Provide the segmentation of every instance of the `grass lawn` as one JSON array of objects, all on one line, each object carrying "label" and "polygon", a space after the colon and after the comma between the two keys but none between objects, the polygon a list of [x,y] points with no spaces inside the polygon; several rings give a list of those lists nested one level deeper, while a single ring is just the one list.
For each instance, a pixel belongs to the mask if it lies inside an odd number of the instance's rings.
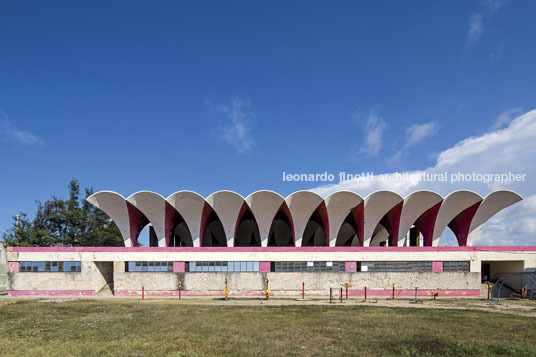
[{"label": "grass lawn", "polygon": [[352,305],[317,306],[313,305],[295,306],[234,306],[185,304],[171,300],[78,300],[59,303],[39,303],[34,300],[9,301],[5,300],[0,303],[0,355],[131,355],[135,356],[230,355],[319,355],[405,356],[414,355],[459,356],[486,356],[501,355],[536,356],[536,318],[492,312],[419,308],[398,308]]}]

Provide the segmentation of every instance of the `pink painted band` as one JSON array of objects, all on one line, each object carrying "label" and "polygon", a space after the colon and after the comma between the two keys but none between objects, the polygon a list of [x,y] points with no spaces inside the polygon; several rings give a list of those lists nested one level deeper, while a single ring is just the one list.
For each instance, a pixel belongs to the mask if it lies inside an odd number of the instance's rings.
[{"label": "pink painted band", "polygon": [[96,291],[92,290],[9,290],[8,293],[9,296],[94,296]]},{"label": "pink painted band", "polygon": [[[444,296],[467,296],[476,297],[480,296],[480,289],[446,289],[439,292],[439,297]],[[181,290],[181,296],[224,296],[223,291]],[[367,289],[367,296],[372,297],[388,297],[392,295],[392,290],[374,289]],[[171,291],[156,291],[144,290],[145,296],[178,296],[179,292],[175,290]],[[240,291],[234,292],[230,291],[229,296],[265,296],[265,293],[261,291]],[[116,290],[114,293],[115,296],[141,296],[143,292],[134,290]],[[301,291],[272,291],[269,296],[296,296],[301,295]],[[405,289],[401,290],[395,290],[395,297],[414,297],[415,293],[414,289]],[[436,293],[437,289],[418,289],[418,296],[423,297],[431,297],[432,293]],[[329,296],[329,291],[309,291],[305,290],[306,296]],[[364,290],[349,290],[349,296],[359,297],[364,296]]]},{"label": "pink painted band", "polygon": [[[223,291],[209,291],[187,290],[181,290],[181,296],[224,296]],[[178,290],[170,291],[155,291],[145,290],[144,292],[145,296],[178,296],[179,294]],[[228,296],[265,296],[265,293],[261,291],[245,291],[241,292],[230,292]],[[143,292],[132,290],[114,290],[114,296],[141,296]],[[273,291],[270,296],[274,295]]]},{"label": "pink painted band", "polygon": [[250,253],[261,252],[274,252],[278,253],[283,252],[456,252],[465,251],[510,252],[514,251],[519,252],[531,252],[536,251],[536,246],[471,246],[469,247],[459,246],[453,247],[9,247],[8,250],[14,252],[82,252],[97,253],[134,252],[180,252],[191,253],[198,252],[202,253],[211,252],[246,252]]}]

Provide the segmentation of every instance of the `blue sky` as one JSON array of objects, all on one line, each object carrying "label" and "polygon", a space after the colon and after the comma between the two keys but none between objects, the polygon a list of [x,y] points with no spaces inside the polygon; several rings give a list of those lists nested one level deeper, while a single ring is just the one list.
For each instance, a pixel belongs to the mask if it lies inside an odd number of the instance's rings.
[{"label": "blue sky", "polygon": [[[285,196],[294,191],[322,186],[317,182],[282,182],[282,172],[304,173],[373,171],[377,173],[423,170],[438,167],[438,157],[464,140],[481,137],[495,139],[490,133],[500,132],[507,136],[514,120],[536,108],[536,45],[535,1],[489,1],[399,2],[192,2],[168,1],[81,2],[4,1],[0,5],[0,233],[11,225],[11,217],[20,211],[34,212],[34,201],[65,194],[68,181],[75,176],[83,186],[117,191],[125,196],[145,188],[166,196],[180,189],[194,190],[205,196],[220,189],[235,190],[244,196],[258,189],[272,189]],[[508,186],[526,197],[517,210],[525,211],[523,232],[517,232],[516,244],[536,243],[536,192],[532,175],[536,151],[530,143],[536,132],[504,164],[480,168],[500,172],[511,169],[530,173],[528,182]],[[491,148],[479,157],[470,156],[462,170],[474,169],[473,164],[499,161]],[[465,187],[484,195],[496,187],[469,184]],[[447,184],[434,188],[444,195],[459,187]],[[532,128],[536,115],[529,115],[525,128]],[[350,187],[365,196],[371,188]],[[504,243],[504,238],[488,238],[487,242]],[[512,232],[494,233],[496,237],[512,236]],[[502,219],[517,212],[513,207]]]}]

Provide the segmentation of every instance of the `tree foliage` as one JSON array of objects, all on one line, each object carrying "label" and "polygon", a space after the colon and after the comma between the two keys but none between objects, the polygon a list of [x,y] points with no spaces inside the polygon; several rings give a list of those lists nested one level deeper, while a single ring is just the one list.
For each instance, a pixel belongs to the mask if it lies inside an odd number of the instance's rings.
[{"label": "tree foliage", "polygon": [[17,216],[13,217],[14,223],[3,235],[3,242],[9,246],[123,246],[123,240],[120,232],[116,225],[104,212],[87,202],[85,198],[92,194],[93,190],[88,188],[84,189],[85,197],[81,200],[80,187],[77,179],[72,179],[69,184],[69,197],[66,201],[55,196],[44,202],[37,201],[37,210],[34,218],[30,219],[26,213],[22,212]]}]

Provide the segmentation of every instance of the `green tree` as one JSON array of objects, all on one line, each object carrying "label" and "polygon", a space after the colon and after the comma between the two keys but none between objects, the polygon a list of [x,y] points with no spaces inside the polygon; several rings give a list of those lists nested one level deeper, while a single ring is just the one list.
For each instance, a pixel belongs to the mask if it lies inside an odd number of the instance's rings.
[{"label": "green tree", "polygon": [[119,230],[113,221],[101,210],[88,203],[85,199],[94,192],[91,188],[85,190],[85,198],[80,200],[80,187],[77,179],[72,179],[69,184],[69,197],[67,201],[54,196],[43,203],[36,201],[37,209],[34,219],[30,220],[27,214],[23,212],[13,218],[15,223],[3,234],[3,242],[9,246],[123,246],[123,240]]}]

